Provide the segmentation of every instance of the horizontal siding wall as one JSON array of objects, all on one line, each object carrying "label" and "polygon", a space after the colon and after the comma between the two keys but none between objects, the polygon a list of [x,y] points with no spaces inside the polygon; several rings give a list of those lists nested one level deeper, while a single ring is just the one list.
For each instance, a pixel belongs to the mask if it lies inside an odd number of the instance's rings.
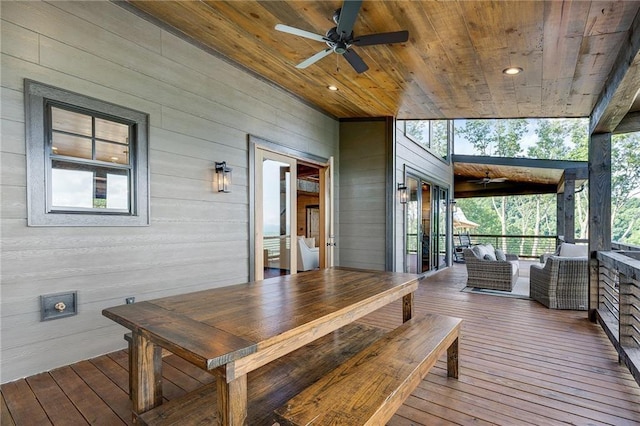
[{"label": "horizontal siding wall", "polygon": [[[434,179],[434,183],[439,182],[447,183],[450,189],[449,196],[453,199],[453,168],[451,164],[443,161],[427,150],[414,142],[405,136],[402,122],[396,122],[396,166],[395,175],[398,183],[404,182],[404,171],[408,168],[418,173],[420,177]],[[395,271],[404,271],[404,228],[405,216],[404,207],[401,203],[396,203],[396,217],[395,266]]]},{"label": "horizontal siding wall", "polygon": [[339,206],[339,232],[337,236],[337,247],[339,251],[339,265],[344,266],[380,270],[385,270],[386,216],[386,173],[387,153],[386,120],[374,121],[345,121],[340,123],[340,183]]},{"label": "horizontal siding wall", "polygon": [[[248,277],[248,133],[292,148],[326,158],[337,155],[339,123],[282,91],[238,69],[116,5],[106,2],[0,2],[2,30],[1,87],[1,253],[1,383],[124,347],[123,328],[100,315],[104,308],[124,303],[124,297],[135,296],[138,301],[246,281]],[[150,161],[151,227],[41,227],[26,227],[26,176],[23,80],[30,79],[148,113],[150,117]],[[78,291],[78,316],[40,323],[39,295],[73,290]],[[226,161],[233,169],[233,193],[221,194],[212,191],[214,161]]]}]

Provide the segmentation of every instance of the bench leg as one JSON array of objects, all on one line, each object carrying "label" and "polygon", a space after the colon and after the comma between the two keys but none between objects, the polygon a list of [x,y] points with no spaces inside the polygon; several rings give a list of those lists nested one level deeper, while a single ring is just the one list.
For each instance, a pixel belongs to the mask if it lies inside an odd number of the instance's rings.
[{"label": "bench leg", "polygon": [[403,322],[406,322],[412,318],[413,314],[413,292],[408,294],[403,297]]},{"label": "bench leg", "polygon": [[162,364],[161,349],[139,333],[133,332],[132,339],[130,357],[130,385],[132,393],[131,397],[134,414],[133,419],[135,424],[137,421],[137,414],[141,414],[149,410],[162,404]]},{"label": "bench leg", "polygon": [[246,424],[247,416],[247,375],[245,374],[228,383],[223,375],[218,375],[217,380],[217,404],[218,424],[225,426],[240,426]]},{"label": "bench leg", "polygon": [[447,372],[448,377],[458,378],[458,338],[456,338],[452,344],[451,344],[447,350]]}]

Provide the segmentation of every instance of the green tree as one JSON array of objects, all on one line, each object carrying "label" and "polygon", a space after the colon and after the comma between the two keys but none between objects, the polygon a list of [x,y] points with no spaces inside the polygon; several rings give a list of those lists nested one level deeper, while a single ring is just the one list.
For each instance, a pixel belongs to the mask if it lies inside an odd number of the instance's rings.
[{"label": "green tree", "polygon": [[478,153],[480,155],[490,155],[490,147],[493,143],[495,136],[493,131],[494,125],[494,120],[467,120],[464,126],[458,129],[457,131],[468,140]]},{"label": "green tree", "polygon": [[611,153],[612,159],[611,202],[612,240],[627,241],[631,238],[635,240],[640,238],[640,203],[639,199],[640,195],[640,133],[628,133],[613,136]]},{"label": "green tree", "polygon": [[495,145],[494,154],[501,157],[516,157],[522,152],[521,141],[528,129],[528,124],[526,119],[510,119],[508,120],[497,120],[495,127]]},{"label": "green tree", "polygon": [[538,120],[537,126],[534,130],[538,137],[537,144],[529,147],[527,153],[529,157],[541,159],[567,159],[570,148],[566,142],[571,139],[571,125],[567,120],[557,119],[547,119],[545,120]]}]

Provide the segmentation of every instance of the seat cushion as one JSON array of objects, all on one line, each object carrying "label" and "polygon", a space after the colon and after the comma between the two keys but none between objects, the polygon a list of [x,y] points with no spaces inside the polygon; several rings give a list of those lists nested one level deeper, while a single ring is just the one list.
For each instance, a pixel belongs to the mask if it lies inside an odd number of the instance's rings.
[{"label": "seat cushion", "polygon": [[588,247],[585,245],[578,245],[570,243],[562,243],[560,246],[559,256],[564,257],[588,257]]}]

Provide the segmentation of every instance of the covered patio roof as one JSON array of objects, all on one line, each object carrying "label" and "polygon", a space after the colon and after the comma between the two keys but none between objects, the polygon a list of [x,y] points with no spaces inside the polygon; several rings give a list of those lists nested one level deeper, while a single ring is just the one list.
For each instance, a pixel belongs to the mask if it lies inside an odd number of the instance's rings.
[{"label": "covered patio roof", "polygon": [[[586,182],[588,174],[588,161],[549,160],[522,158],[512,158],[465,155],[452,155],[454,174],[454,198],[465,198],[495,196],[557,193],[563,191],[565,172],[569,171],[575,178],[575,188]],[[481,182],[487,177],[491,179],[504,178],[504,182]]]}]

